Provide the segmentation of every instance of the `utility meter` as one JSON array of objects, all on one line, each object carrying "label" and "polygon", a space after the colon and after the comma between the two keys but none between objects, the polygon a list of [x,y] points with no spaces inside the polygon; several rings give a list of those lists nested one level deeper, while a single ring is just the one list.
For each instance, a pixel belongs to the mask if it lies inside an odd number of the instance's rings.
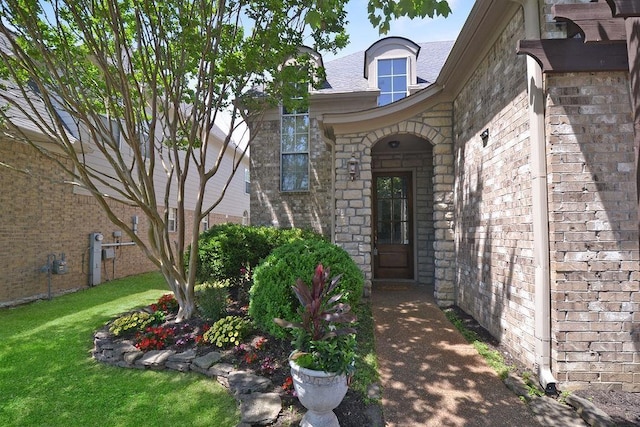
[{"label": "utility meter", "polygon": [[57,259],[53,261],[52,266],[52,272],[55,274],[63,274],[67,273],[67,264],[65,260],[63,259]]}]

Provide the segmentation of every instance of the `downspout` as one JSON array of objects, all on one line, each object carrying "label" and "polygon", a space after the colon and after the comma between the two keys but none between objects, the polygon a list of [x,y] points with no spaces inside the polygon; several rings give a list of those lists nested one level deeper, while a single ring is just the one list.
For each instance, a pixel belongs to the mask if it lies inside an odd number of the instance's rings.
[{"label": "downspout", "polygon": [[[529,99],[529,120],[531,155],[530,163],[532,178],[532,202],[535,279],[534,277],[535,327],[534,332],[536,340],[535,347],[535,353],[539,380],[546,393],[555,394],[557,390],[556,386],[557,382],[551,371],[551,305],[549,223],[545,128],[543,78],[541,67],[532,57],[527,55],[527,80]],[[526,39],[541,39],[539,0],[521,0],[524,12],[525,30]]]}]

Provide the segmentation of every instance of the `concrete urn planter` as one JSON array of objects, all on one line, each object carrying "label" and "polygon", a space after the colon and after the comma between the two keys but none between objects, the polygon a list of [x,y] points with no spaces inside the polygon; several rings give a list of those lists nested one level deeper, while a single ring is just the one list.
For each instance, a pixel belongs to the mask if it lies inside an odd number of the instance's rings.
[{"label": "concrete urn planter", "polygon": [[348,388],[346,375],[313,370],[298,366],[295,362],[290,360],[291,373],[295,390],[301,404],[308,410],[303,417],[300,426],[303,427],[339,427],[339,422],[333,410],[340,404],[346,393]]}]

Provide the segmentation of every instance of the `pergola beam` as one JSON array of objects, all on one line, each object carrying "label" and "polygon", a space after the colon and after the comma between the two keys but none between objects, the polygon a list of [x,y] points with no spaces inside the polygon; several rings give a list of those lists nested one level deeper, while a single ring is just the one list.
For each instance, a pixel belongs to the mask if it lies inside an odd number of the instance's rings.
[{"label": "pergola beam", "polygon": [[626,41],[619,41],[602,44],[585,44],[582,39],[548,39],[546,40],[519,40],[516,53],[529,55],[539,63],[543,72],[548,73],[606,71],[627,71],[629,66]]},{"label": "pergola beam", "polygon": [[[557,4],[552,6],[552,12],[556,21],[567,22],[575,25],[583,35],[585,43],[605,42],[626,40],[626,33],[623,19],[613,17],[609,5],[605,3],[580,3],[576,4]],[[570,24],[570,32],[575,33],[574,26]]]}]

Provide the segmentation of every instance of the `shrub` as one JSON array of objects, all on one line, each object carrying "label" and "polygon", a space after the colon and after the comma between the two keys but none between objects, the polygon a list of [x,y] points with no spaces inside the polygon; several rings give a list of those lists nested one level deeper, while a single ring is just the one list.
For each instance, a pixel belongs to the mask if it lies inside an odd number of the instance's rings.
[{"label": "shrub", "polygon": [[312,231],[294,228],[290,229],[278,229],[273,227],[259,226],[246,226],[235,224],[220,224],[212,227],[200,235],[199,242],[198,264],[196,272],[196,280],[201,283],[208,282],[223,282],[228,281],[231,286],[239,286],[245,278],[243,271],[251,270],[275,248],[290,242],[303,239],[324,240],[323,236]]},{"label": "shrub", "polygon": [[158,327],[149,326],[142,332],[137,332],[135,339],[135,347],[142,351],[159,350],[165,349],[173,339],[176,331],[170,327],[156,326]]},{"label": "shrub", "polygon": [[151,304],[151,308],[153,312],[161,311],[165,313],[177,313],[179,309],[179,304],[175,298],[174,294],[165,294],[159,298],[156,304]]},{"label": "shrub", "polygon": [[203,341],[217,346],[221,348],[226,348],[239,345],[251,331],[251,325],[249,321],[237,316],[226,316],[213,324],[203,335]]},{"label": "shrub", "polygon": [[153,315],[146,312],[133,312],[119,317],[114,320],[109,327],[110,332],[117,336],[144,330],[147,326],[157,322],[156,317]]},{"label": "shrub", "polygon": [[201,315],[203,317],[212,321],[217,321],[225,315],[227,310],[229,295],[228,290],[224,287],[219,285],[206,283],[197,287],[195,296],[196,298],[196,304]]},{"label": "shrub", "polygon": [[279,338],[286,338],[291,335],[273,322],[274,318],[289,319],[293,321],[300,321],[300,316],[297,312],[299,303],[291,287],[295,284],[298,278],[307,283],[311,282],[317,265],[321,263],[325,266],[329,267],[333,275],[343,274],[335,292],[343,294],[345,301],[352,306],[356,306],[362,297],[364,281],[363,274],[345,250],[326,241],[312,240],[304,240],[284,245],[274,250],[254,271],[254,282],[250,293],[251,297],[249,309],[249,313],[258,328]]}]

